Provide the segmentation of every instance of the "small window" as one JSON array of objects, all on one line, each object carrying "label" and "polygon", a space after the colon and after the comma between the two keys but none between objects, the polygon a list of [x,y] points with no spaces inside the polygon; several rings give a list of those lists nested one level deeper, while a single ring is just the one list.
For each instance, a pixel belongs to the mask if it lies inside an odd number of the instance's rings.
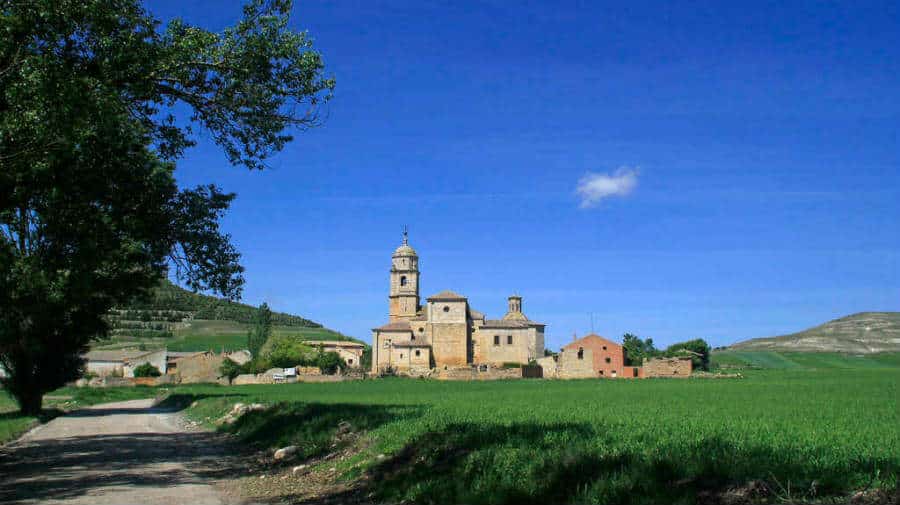
[{"label": "small window", "polygon": [[584,351],[583,348],[579,348],[578,352],[577,353],[577,359],[582,360],[583,360],[584,355]]},{"label": "small window", "polygon": [[607,346],[603,345],[605,346],[602,346],[602,350],[607,350]]},{"label": "small window", "polygon": [[450,311],[450,307],[448,306],[444,306],[442,311],[446,313]]},{"label": "small window", "polygon": [[509,345],[513,344],[513,337],[512,335],[508,335],[507,338],[507,344]]},{"label": "small window", "polygon": [[415,350],[415,356],[418,357],[419,357],[421,353],[420,350]]},{"label": "small window", "polygon": [[402,360],[404,357],[404,356],[401,352],[400,357]]},{"label": "small window", "polygon": [[415,341],[414,340],[416,339],[415,335],[411,335],[410,339],[411,337],[411,340]]},{"label": "small window", "polygon": [[392,340],[388,339],[384,341],[383,347],[385,348],[389,348],[391,344],[391,341]]},{"label": "small window", "polygon": [[348,364],[351,365],[353,364],[353,359],[348,359]]},{"label": "small window", "polygon": [[424,328],[423,327],[419,327],[418,330],[419,333],[424,332]]},{"label": "small window", "polygon": [[605,361],[607,364],[611,363],[611,358],[606,356]]},{"label": "small window", "polygon": [[407,277],[405,276],[401,276],[400,279],[400,285],[402,286],[406,286],[407,284]]},{"label": "small window", "polygon": [[494,335],[494,345],[500,345],[500,336],[498,335]]},{"label": "small window", "polygon": [[602,370],[600,370],[599,373],[599,375],[602,375],[600,376],[604,375],[604,371]]}]

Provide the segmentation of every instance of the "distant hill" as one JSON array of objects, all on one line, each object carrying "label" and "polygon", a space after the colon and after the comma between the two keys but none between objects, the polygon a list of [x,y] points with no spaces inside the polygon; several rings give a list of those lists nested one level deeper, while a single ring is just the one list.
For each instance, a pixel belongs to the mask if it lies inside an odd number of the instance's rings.
[{"label": "distant hill", "polygon": [[840,318],[800,332],[781,336],[753,339],[731,345],[728,349],[737,350],[764,350],[810,352],[835,352],[861,354],[884,352],[900,352],[900,312],[863,312]]},{"label": "distant hill", "polygon": [[[110,326],[108,337],[95,343],[94,348],[112,349],[137,346],[148,349],[167,347],[171,350],[188,351],[214,349],[234,350],[246,348],[246,336],[257,307],[191,292],[175,285],[164,279],[147,300],[140,300],[112,310],[107,316]],[[348,340],[362,342],[327,328],[317,322],[292,314],[272,312],[273,335],[282,335],[295,337],[301,340]]]},{"label": "distant hill", "polygon": [[[139,311],[150,311],[182,313],[190,313],[193,319],[214,320],[224,320],[242,323],[250,323],[257,310],[256,307],[211,296],[194,293],[184,289],[164,279],[154,291],[150,299],[132,302],[126,307],[120,308],[119,312],[133,311],[137,316]],[[272,312],[272,319],[273,325],[287,326],[296,326],[312,328],[321,328],[322,324],[294,315],[277,312]]]}]

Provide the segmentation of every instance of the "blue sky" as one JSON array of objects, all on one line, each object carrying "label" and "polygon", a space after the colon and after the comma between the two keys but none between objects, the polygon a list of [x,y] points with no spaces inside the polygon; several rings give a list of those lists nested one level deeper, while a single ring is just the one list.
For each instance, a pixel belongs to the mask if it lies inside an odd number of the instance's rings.
[{"label": "blue sky", "polygon": [[[629,331],[663,344],[700,336],[715,345],[798,330],[857,311],[900,309],[900,5],[895,2],[620,2],[323,2],[295,4],[292,26],[309,30],[338,84],[321,128],[301,134],[260,173],[231,167],[207,138],[179,163],[179,183],[189,185],[213,182],[239,195],[224,223],[243,255],[247,282],[243,301],[309,317],[348,334],[368,340],[370,329],[387,321],[388,265],[405,223],[421,259],[423,295],[453,288],[490,317],[503,316],[507,294],[521,293],[527,315],[548,325],[548,347],[554,348],[591,329],[614,339]],[[239,3],[147,1],[154,14],[219,29],[239,19]]]}]

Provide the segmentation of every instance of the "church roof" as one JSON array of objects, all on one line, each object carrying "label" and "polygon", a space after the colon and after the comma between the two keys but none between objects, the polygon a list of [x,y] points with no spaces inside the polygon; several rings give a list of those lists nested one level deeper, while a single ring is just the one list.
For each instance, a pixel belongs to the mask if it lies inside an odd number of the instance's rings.
[{"label": "church roof", "polygon": [[541,327],[545,326],[544,324],[526,320],[509,320],[503,319],[501,320],[485,320],[483,325],[480,327],[487,328],[518,328]]},{"label": "church roof", "polygon": [[417,252],[410,246],[406,244],[403,244],[396,249],[393,254],[394,257],[401,256],[417,256]]},{"label": "church roof", "polygon": [[508,312],[504,315],[503,320],[510,321],[528,321],[528,318],[521,312]]},{"label": "church roof", "polygon": [[401,331],[405,330],[407,331],[411,331],[411,327],[407,321],[398,321],[396,322],[389,323],[374,329],[376,330],[389,331]]},{"label": "church roof", "polygon": [[445,290],[431,296],[426,300],[430,301],[465,301],[466,297],[449,290]]}]

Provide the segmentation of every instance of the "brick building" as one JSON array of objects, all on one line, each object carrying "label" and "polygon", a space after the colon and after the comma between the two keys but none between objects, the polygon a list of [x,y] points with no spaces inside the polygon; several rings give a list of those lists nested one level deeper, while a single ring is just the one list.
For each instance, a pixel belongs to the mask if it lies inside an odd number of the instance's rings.
[{"label": "brick building", "polygon": [[639,367],[625,366],[625,351],[620,344],[595,334],[589,334],[568,344],[562,348],[558,360],[558,374],[560,378],[587,378],[591,377],[606,378],[637,378],[642,375]]}]

